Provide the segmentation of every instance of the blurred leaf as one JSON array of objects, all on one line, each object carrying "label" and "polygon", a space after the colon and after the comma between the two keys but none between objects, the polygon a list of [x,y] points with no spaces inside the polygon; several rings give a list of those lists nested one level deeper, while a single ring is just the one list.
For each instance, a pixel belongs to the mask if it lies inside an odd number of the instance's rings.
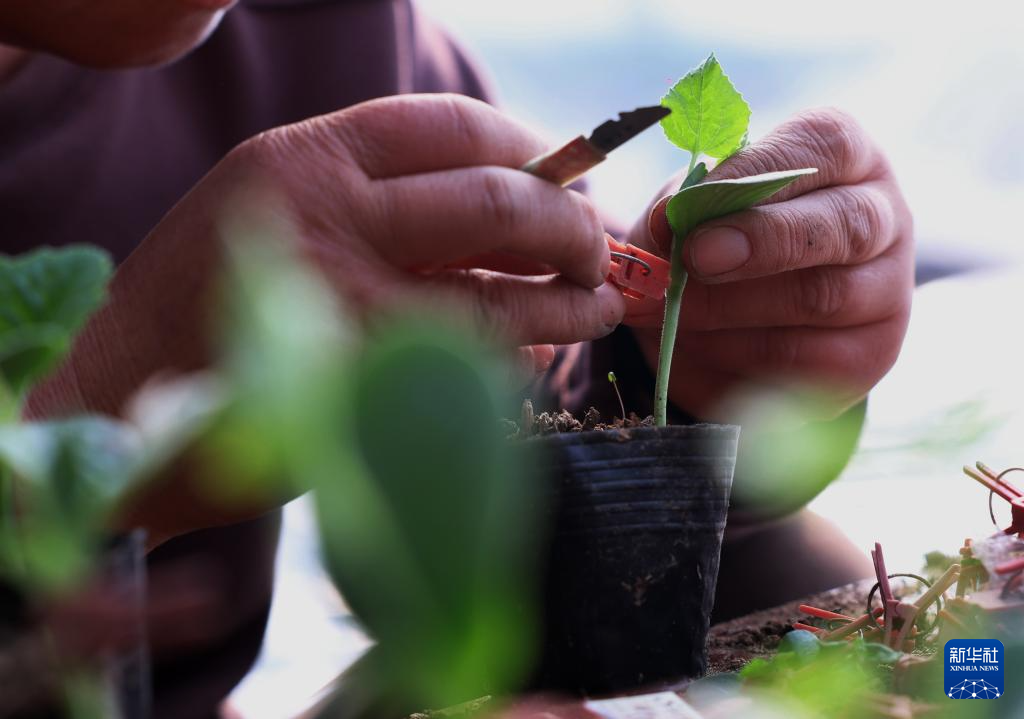
[{"label": "blurred leaf", "polygon": [[0,378],[17,394],[24,392],[30,384],[52,369],[66,353],[74,336],[92,312],[98,308],[104,299],[106,284],[112,272],[112,263],[105,253],[94,248],[73,246],[57,250],[43,249],[14,258],[0,256]]},{"label": "blurred leaf", "polygon": [[675,237],[679,239],[685,238],[696,226],[706,221],[744,210],[776,193],[800,177],[818,172],[816,168],[801,169],[767,173],[735,179],[710,181],[683,187],[668,203],[666,212]]},{"label": "blurred leaf", "polygon": [[19,509],[16,525],[3,535],[2,554],[10,571],[22,572],[25,582],[48,587],[73,581],[87,564],[102,536],[102,526],[113,506],[136,477],[142,452],[141,436],[131,426],[100,417],[88,416],[74,419],[0,426],[0,464],[15,474]]},{"label": "blurred leaf", "polygon": [[792,652],[799,658],[804,661],[809,661],[814,659],[821,650],[821,643],[815,635],[811,632],[803,630],[795,630],[786,633],[779,642],[778,652]]},{"label": "blurred leaf", "polygon": [[501,398],[494,392],[505,375],[487,355],[460,333],[423,323],[395,325],[377,335],[351,369],[352,406],[342,410],[336,431],[352,440],[350,461],[335,461],[318,486],[317,503],[328,568],[358,617],[378,641],[373,661],[388,672],[378,678],[413,707],[444,706],[512,686],[524,670],[533,639],[527,608],[531,599],[530,543],[537,532],[532,524],[533,480],[515,449],[503,439],[498,421]]},{"label": "blurred leaf", "polygon": [[223,414],[231,401],[224,380],[211,374],[200,373],[144,385],[131,399],[127,409],[127,419],[139,436],[144,450],[140,456],[137,471],[140,478],[153,476],[164,468],[168,463],[202,437]]},{"label": "blurred leaf", "polygon": [[488,354],[461,333],[426,322],[408,322],[381,327],[368,341],[353,337],[339,318],[334,295],[275,239],[273,226],[238,228],[246,240],[231,245],[232,271],[228,285],[223,352],[224,391],[231,400],[203,435],[200,451],[223,466],[216,485],[248,497],[259,492],[286,494],[316,487],[316,504],[327,569],[377,644],[350,674],[342,704],[351,715],[383,701],[393,715],[395,706],[445,706],[510,686],[521,673],[531,637],[524,597],[531,587],[527,545],[536,535],[527,519],[532,476],[518,476],[511,447],[503,441],[498,422],[499,398],[494,390],[507,375]]},{"label": "blurred leaf", "polygon": [[758,689],[763,700],[791,707],[797,716],[822,717],[866,718],[877,716],[868,701],[870,695],[887,690],[887,667],[902,655],[894,650],[880,652],[860,639],[836,642],[822,642],[808,632],[794,631],[785,635],[779,653],[771,660],[757,659],[749,663],[740,673],[747,686]]},{"label": "blurred leaf", "polygon": [[978,560],[968,560],[958,554],[956,555],[949,555],[937,550],[926,553],[924,566],[921,573],[929,580],[933,582],[943,575],[953,564],[961,564],[962,562],[969,561],[973,563],[979,563]]},{"label": "blurred leaf", "polygon": [[749,510],[776,514],[794,510],[806,504],[838,476],[855,450],[864,422],[866,403],[861,403],[833,419],[821,419],[834,415],[835,400],[827,392],[792,388],[786,392],[756,392],[735,397],[728,411],[743,428],[732,495]]},{"label": "blurred leaf", "polygon": [[695,158],[703,154],[718,159],[725,159],[745,144],[751,111],[749,106],[724,73],[715,56],[711,53],[704,63],[692,70],[675,84],[662,100],[662,105],[671,109],[672,113],[660,121],[667,138],[676,145],[692,154]]},{"label": "blurred leaf", "polygon": [[114,693],[107,680],[81,669],[67,673],[63,681],[65,703],[68,719],[107,719],[121,715],[114,698]]},{"label": "blurred leaf", "polygon": [[339,440],[336,435],[325,435],[324,419],[343,398],[349,335],[337,309],[333,293],[270,235],[273,228],[264,227],[249,230],[252,235],[229,245],[231,268],[224,292],[226,308],[222,320],[222,392],[229,398],[225,409],[213,420],[202,441],[207,458],[222,465],[217,484],[209,488],[226,500],[258,492],[286,497],[308,489],[294,469]]},{"label": "blurred leaf", "polygon": [[106,504],[121,494],[133,475],[142,445],[140,436],[130,425],[98,416],[86,416],[72,419],[0,426],[0,460],[9,466],[32,490],[54,491],[61,509],[71,517],[77,513],[87,516],[90,503]]},{"label": "blurred leaf", "polygon": [[[912,453],[935,460],[942,465],[958,461],[968,449],[989,438],[998,429],[1004,427],[1012,415],[1010,411],[998,408],[993,398],[975,398],[947,406],[919,418],[913,423],[891,428],[884,433],[884,445],[876,437],[876,443],[862,448],[864,454]],[[917,457],[913,457],[915,463],[921,460]]]}]

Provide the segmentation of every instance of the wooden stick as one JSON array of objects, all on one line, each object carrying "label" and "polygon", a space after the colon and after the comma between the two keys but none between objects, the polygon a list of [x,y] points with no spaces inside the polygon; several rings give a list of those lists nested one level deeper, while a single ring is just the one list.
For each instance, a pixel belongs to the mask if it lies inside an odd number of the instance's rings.
[{"label": "wooden stick", "polygon": [[859,617],[848,624],[826,633],[821,638],[824,640],[834,640],[843,638],[852,634],[866,627],[870,624],[875,624],[873,614],[864,614]]},{"label": "wooden stick", "polygon": [[903,623],[896,638],[895,643],[890,645],[896,648],[902,647],[918,615],[925,610],[950,588],[959,579],[961,565],[953,564],[927,591],[912,604],[900,603],[897,608],[897,612],[903,619]]}]

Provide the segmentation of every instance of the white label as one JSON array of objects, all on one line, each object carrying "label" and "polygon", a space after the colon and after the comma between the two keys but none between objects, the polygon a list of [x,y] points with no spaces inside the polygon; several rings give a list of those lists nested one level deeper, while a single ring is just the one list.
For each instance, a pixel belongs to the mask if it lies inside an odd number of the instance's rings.
[{"label": "white label", "polygon": [[701,719],[700,715],[688,704],[674,692],[660,692],[660,693],[600,700],[587,701],[584,706],[590,711],[606,719]]}]

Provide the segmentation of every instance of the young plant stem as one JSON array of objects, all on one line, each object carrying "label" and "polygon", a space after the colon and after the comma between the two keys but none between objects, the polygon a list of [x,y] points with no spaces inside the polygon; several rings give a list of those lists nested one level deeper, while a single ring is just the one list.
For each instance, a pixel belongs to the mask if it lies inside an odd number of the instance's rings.
[{"label": "young plant stem", "polygon": [[665,314],[664,319],[655,392],[654,417],[656,426],[667,426],[668,387],[682,299],[688,276],[682,261],[683,255],[684,238],[674,237],[672,243],[670,284],[666,294]]},{"label": "young plant stem", "polygon": [[690,185],[691,184],[690,179],[696,166],[698,157],[696,153],[691,153],[690,159],[686,175],[680,189],[682,189]]},{"label": "young plant stem", "polygon": [[626,420],[626,413],[624,407],[624,403],[619,389],[617,385],[617,379],[614,372],[609,372],[608,377],[609,380],[612,384],[620,404],[621,416],[624,424]]},{"label": "young plant stem", "polygon": [[[656,426],[667,426],[668,387],[682,299],[688,277],[683,260],[685,237],[673,236],[670,263],[670,284],[666,294],[666,300],[654,401],[654,418]],[[697,158],[695,154],[690,157],[688,172],[679,190],[684,189],[702,180],[706,173],[706,169],[703,163],[698,166],[696,162]]]}]

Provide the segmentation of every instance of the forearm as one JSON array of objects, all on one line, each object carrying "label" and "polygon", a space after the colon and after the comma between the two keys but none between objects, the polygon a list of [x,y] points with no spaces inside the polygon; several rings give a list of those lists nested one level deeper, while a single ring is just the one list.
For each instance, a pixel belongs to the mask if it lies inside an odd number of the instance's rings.
[{"label": "forearm", "polygon": [[[223,246],[216,230],[220,208],[207,198],[223,198],[222,177],[214,173],[200,184],[204,192],[194,192],[181,201],[118,268],[108,290],[108,301],[86,324],[61,367],[29,394],[24,413],[28,419],[40,420],[84,413],[96,413],[116,417],[124,416],[129,400],[144,384],[156,378],[174,376],[208,368],[213,356],[209,330],[216,316],[216,289],[224,267]],[[111,521],[110,531],[124,531],[136,527],[146,528],[150,550],[174,536],[207,526],[226,523],[222,508],[210,506],[203,496],[198,465],[186,458],[132,491]]]}]

